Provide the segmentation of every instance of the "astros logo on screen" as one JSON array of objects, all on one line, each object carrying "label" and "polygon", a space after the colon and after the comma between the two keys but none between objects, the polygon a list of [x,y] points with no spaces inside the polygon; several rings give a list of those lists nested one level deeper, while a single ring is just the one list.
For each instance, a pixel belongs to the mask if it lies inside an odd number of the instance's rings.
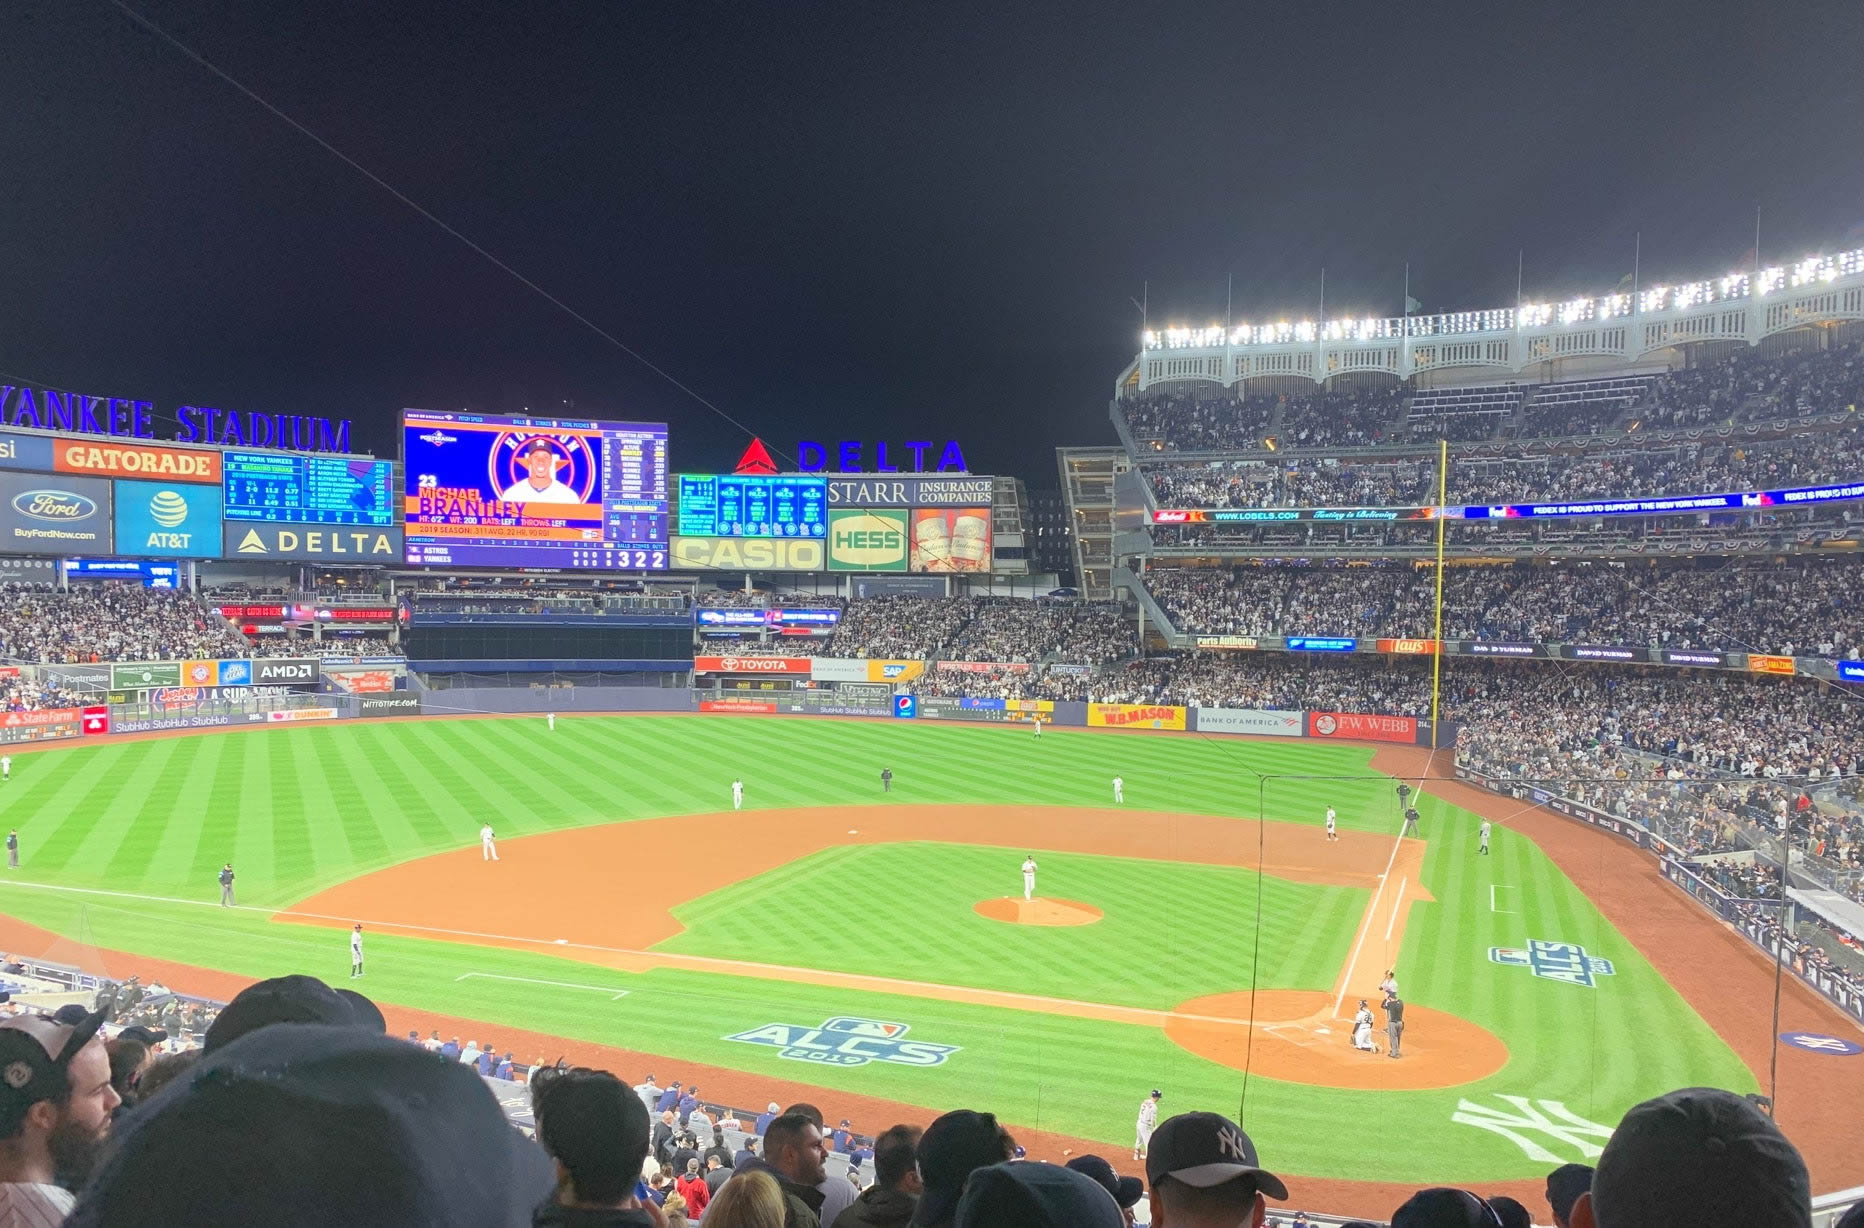
[{"label": "astros logo on screen", "polygon": [[499,436],[488,457],[489,486],[500,501],[530,503],[586,504],[600,502],[599,466],[586,437],[579,435],[562,436],[540,435],[528,432],[504,432]]}]

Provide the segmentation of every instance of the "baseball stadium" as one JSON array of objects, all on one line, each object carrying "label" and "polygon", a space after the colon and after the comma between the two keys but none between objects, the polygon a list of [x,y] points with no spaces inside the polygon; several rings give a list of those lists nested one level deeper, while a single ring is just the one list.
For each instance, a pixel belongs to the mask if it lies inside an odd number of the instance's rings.
[{"label": "baseball stadium", "polygon": [[[1864,251],[1760,272],[1774,297],[1714,302],[1728,340],[1679,342],[1704,315],[1697,286],[1587,301],[1585,334],[1524,305],[1496,345],[1538,382],[1469,384],[1448,342],[1433,360],[1380,339],[1419,321],[1369,321],[1303,338],[1247,328],[1150,333],[1108,406],[1120,447],[1058,447],[1060,551],[1024,481],[962,473],[778,472],[759,443],[734,474],[682,474],[665,424],[406,411],[397,458],[239,446],[197,446],[83,434],[84,397],[20,386],[4,402],[8,539],[1,825],[11,830],[0,930],[15,1002],[105,1004],[111,1025],[196,1045],[245,986],[295,974],[365,993],[394,1035],[468,1054],[521,1125],[526,1077],[563,1063],[681,1087],[738,1142],[767,1105],[801,1102],[844,1124],[835,1181],[866,1138],[962,1106],[988,1106],[1031,1160],[1139,1156],[1155,1119],[1209,1111],[1242,1123],[1310,1219],[1384,1217],[1419,1186],[1457,1186],[1539,1207],[1551,1168],[1596,1162],[1627,1111],[1677,1088],[1717,1087],[1756,1106],[1793,1139],[1827,1207],[1864,1182],[1853,1129],[1864,1086],[1864,930],[1854,562],[1831,547],[1854,544]],[[1255,374],[1287,359],[1374,367],[1359,384],[1259,392]],[[494,520],[530,483],[567,501],[564,521]],[[30,548],[34,515],[59,517],[59,543]],[[1752,388],[1724,426],[1697,407]],[[1592,348],[1553,364],[1539,330]]]}]

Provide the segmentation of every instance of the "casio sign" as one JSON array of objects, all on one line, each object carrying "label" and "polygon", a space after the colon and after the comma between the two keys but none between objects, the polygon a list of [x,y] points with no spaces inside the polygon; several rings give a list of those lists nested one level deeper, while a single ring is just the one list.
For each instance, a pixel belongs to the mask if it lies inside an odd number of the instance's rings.
[{"label": "casio sign", "polygon": [[39,520],[55,522],[68,522],[88,518],[98,509],[96,503],[89,498],[67,491],[43,489],[23,491],[11,500],[12,506],[23,515]]}]

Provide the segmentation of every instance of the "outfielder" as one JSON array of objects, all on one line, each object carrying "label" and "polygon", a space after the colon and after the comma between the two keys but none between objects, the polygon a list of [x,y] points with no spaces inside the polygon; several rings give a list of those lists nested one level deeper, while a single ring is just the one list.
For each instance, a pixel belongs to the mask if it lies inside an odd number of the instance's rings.
[{"label": "outfielder", "polygon": [[1325,820],[1326,839],[1330,841],[1337,841],[1336,820],[1336,813],[1334,807],[1330,806],[1326,809]]},{"label": "outfielder", "polygon": [[738,810],[742,809],[744,785],[741,779],[734,779],[731,786],[733,803],[733,809]]},{"label": "outfielder", "polygon": [[1037,864],[1031,853],[1022,864],[1022,871],[1024,886],[1024,898],[1027,902],[1032,899],[1035,887]]},{"label": "outfielder", "polygon": [[482,861],[499,861],[495,843],[494,833],[490,824],[486,822],[481,829]]},{"label": "outfielder", "polygon": [[554,732],[555,720],[555,714],[552,712],[547,714],[547,727],[550,732]]},{"label": "outfielder", "polygon": [[1123,804],[1123,778],[1116,774],[1112,779],[1113,796],[1116,804]]},{"label": "outfielder", "polygon": [[1149,1096],[1140,1103],[1136,1125],[1136,1137],[1134,1155],[1136,1160],[1145,1158],[1150,1139],[1157,1125],[1159,1103],[1162,1093],[1155,1088]]},{"label": "outfielder", "polygon": [[1479,847],[1478,851],[1480,855],[1489,855],[1490,822],[1485,819],[1481,823],[1479,829]]},{"label": "outfielder", "polygon": [[352,961],[352,968],[351,977],[356,978],[363,975],[363,962],[362,929],[360,923],[355,923],[350,938],[350,945]]},{"label": "outfielder", "polygon": [[1033,721],[1035,738],[1039,740],[1042,734],[1042,728],[1043,722],[1038,715]]},{"label": "outfielder", "polygon": [[12,760],[10,755],[0,755],[0,780],[10,779],[10,772]]}]

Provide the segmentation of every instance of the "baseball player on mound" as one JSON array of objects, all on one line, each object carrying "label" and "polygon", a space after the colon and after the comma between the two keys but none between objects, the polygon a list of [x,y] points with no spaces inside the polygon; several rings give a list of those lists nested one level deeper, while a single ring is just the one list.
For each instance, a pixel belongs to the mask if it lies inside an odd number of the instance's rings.
[{"label": "baseball player on mound", "polygon": [[1024,898],[1027,902],[1033,898],[1036,879],[1037,863],[1031,853],[1022,864],[1022,872],[1024,884]]}]

